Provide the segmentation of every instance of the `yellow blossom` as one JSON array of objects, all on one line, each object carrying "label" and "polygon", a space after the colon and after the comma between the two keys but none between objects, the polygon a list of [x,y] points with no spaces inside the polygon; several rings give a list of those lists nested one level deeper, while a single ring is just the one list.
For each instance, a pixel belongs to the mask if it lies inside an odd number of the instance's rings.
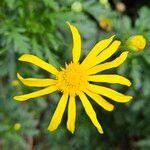
[{"label": "yellow blossom", "polygon": [[123,63],[127,57],[128,53],[127,51],[122,53],[120,56],[113,60],[108,62],[104,62],[116,52],[122,42],[115,40],[113,42],[114,36],[111,36],[110,38],[100,41],[93,47],[89,53],[82,62],[80,62],[81,48],[81,38],[79,32],[76,27],[68,22],[67,23],[70,29],[73,37],[72,60],[69,64],[66,64],[64,68],[56,69],[53,65],[49,64],[38,57],[30,54],[25,54],[20,57],[19,61],[29,62],[45,70],[54,75],[54,78],[49,79],[49,78],[45,79],[33,78],[23,78],[19,73],[17,75],[20,81],[24,84],[28,86],[35,87],[44,87],[43,89],[27,94],[13,97],[16,100],[21,101],[25,101],[34,98],[52,93],[59,90],[62,94],[52,118],[48,127],[48,131],[52,131],[56,130],[61,122],[64,112],[68,103],[68,114],[67,127],[70,132],[74,133],[75,129],[76,111],[76,98],[79,97],[87,114],[94,125],[97,129],[99,133],[103,134],[103,129],[98,121],[97,116],[87,96],[91,97],[95,102],[106,110],[111,112],[114,108],[114,105],[107,101],[104,97],[111,99],[116,102],[125,103],[131,100],[132,97],[125,95],[110,88],[94,84],[96,83],[94,82],[103,83],[120,84],[128,86],[132,85],[129,80],[122,76],[114,74],[98,74],[102,71],[117,67]]},{"label": "yellow blossom", "polygon": [[102,16],[100,16],[99,19],[99,25],[103,30],[110,31],[112,30],[112,22],[109,18]]},{"label": "yellow blossom", "polygon": [[141,35],[136,35],[131,37],[127,40],[126,44],[129,49],[136,51],[141,51],[145,48],[146,44],[146,39]]},{"label": "yellow blossom", "polygon": [[12,85],[10,86],[18,86],[19,84],[18,80],[14,80],[13,81],[12,80],[10,84]]},{"label": "yellow blossom", "polygon": [[19,130],[21,128],[21,124],[19,123],[15,123],[14,125],[14,129],[17,130]]}]

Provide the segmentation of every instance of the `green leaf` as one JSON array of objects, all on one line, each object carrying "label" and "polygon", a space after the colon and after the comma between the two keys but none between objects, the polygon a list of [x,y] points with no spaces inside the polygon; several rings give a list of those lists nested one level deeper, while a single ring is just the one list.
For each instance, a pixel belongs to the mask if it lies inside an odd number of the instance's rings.
[{"label": "green leaf", "polygon": [[131,74],[130,74],[133,80],[133,85],[137,91],[141,86],[142,85],[141,78],[142,74],[141,73],[141,67],[138,62],[139,61],[135,59],[133,60],[132,61],[132,67]]},{"label": "green leaf", "polygon": [[[148,139],[139,140],[141,141],[136,142],[136,146],[141,148],[150,148],[150,138],[146,138]],[[149,149],[147,149],[147,150],[148,150]]]}]

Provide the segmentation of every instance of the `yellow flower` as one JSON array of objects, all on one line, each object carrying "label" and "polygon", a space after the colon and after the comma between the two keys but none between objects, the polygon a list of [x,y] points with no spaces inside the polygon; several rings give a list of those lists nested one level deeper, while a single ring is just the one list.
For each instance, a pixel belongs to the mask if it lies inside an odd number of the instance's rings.
[{"label": "yellow flower", "polygon": [[53,131],[57,129],[62,119],[65,110],[68,102],[68,115],[67,126],[68,130],[74,133],[75,128],[76,112],[76,103],[75,98],[79,97],[87,114],[98,131],[102,134],[103,132],[102,128],[97,119],[96,114],[90,102],[87,97],[88,96],[92,98],[95,102],[108,111],[112,111],[114,108],[114,106],[105,100],[103,96],[111,99],[117,102],[124,103],[129,101],[133,97],[125,95],[107,87],[102,86],[93,84],[96,82],[119,84],[130,86],[131,84],[129,80],[122,76],[113,74],[105,75],[107,74],[98,74],[99,72],[113,68],[117,67],[123,63],[127,57],[128,53],[127,51],[122,53],[119,57],[112,61],[102,63],[114,54],[117,50],[121,42],[117,40],[113,41],[114,36],[99,42],[95,45],[86,57],[81,63],[79,62],[81,51],[81,38],[79,33],[76,27],[67,22],[67,24],[72,32],[73,40],[73,45],[72,54],[73,60],[70,64],[66,64],[65,68],[62,68],[58,70],[50,64],[33,55],[25,54],[18,59],[21,61],[28,62],[33,64],[47,71],[55,76],[53,79],[23,78],[20,74],[17,75],[21,82],[27,86],[38,87],[46,87],[42,89],[28,94],[13,97],[16,100],[21,101],[25,101],[29,99],[49,94],[56,91],[59,91],[63,94],[59,101],[56,109],[49,125],[48,128],[49,131]]},{"label": "yellow flower", "polygon": [[136,35],[131,37],[130,37],[127,41],[126,43],[128,48],[130,48],[132,50],[137,51],[141,51],[145,48],[146,44],[146,39],[141,35]]},{"label": "yellow flower", "polygon": [[12,85],[10,86],[18,86],[19,84],[18,80],[14,80],[13,81],[12,80],[10,84]]},{"label": "yellow flower", "polygon": [[110,19],[103,16],[100,16],[99,19],[99,25],[103,30],[110,31],[112,30],[112,23]]},{"label": "yellow flower", "polygon": [[19,123],[15,123],[14,125],[14,129],[17,130],[19,130],[21,128],[21,124]]}]

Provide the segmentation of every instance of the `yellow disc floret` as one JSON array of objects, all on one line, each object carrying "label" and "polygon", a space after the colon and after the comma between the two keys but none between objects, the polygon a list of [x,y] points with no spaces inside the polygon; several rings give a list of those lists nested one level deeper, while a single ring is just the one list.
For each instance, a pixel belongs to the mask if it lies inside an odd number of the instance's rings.
[{"label": "yellow disc floret", "polygon": [[62,71],[59,72],[57,76],[57,81],[56,85],[60,91],[66,92],[70,94],[77,94],[77,95],[86,88],[88,83],[87,78],[86,72],[84,70],[78,63],[70,63],[68,66],[66,63],[66,68],[64,69],[63,67]]}]

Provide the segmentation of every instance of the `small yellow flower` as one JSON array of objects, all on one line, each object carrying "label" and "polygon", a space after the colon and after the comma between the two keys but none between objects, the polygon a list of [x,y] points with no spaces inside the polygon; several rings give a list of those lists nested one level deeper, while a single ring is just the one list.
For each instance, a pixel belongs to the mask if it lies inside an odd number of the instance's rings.
[{"label": "small yellow flower", "polygon": [[136,35],[131,37],[127,40],[126,44],[129,49],[136,51],[141,51],[145,48],[146,44],[146,39],[141,35]]},{"label": "small yellow flower", "polygon": [[107,31],[111,31],[112,29],[112,22],[109,18],[102,16],[100,16],[99,19],[99,25],[103,30]]},{"label": "small yellow flower", "polygon": [[98,74],[99,72],[113,68],[117,67],[123,63],[127,57],[128,53],[127,51],[122,53],[119,57],[112,61],[104,62],[106,60],[114,54],[117,50],[121,42],[117,40],[113,41],[114,36],[99,42],[95,45],[86,57],[81,63],[79,62],[81,51],[81,38],[77,28],[68,22],[67,23],[72,33],[73,39],[73,45],[72,54],[73,60],[68,64],[66,64],[65,68],[58,69],[37,57],[33,55],[27,54],[22,55],[19,59],[21,61],[28,62],[33,64],[45,70],[54,75],[54,79],[24,78],[19,74],[17,75],[20,81],[24,84],[28,86],[35,87],[46,87],[42,89],[28,94],[13,97],[14,99],[20,101],[24,101],[41,96],[49,94],[56,91],[60,91],[62,94],[48,128],[49,131],[53,131],[57,129],[62,119],[65,110],[68,102],[68,115],[67,126],[68,130],[74,133],[75,128],[76,112],[76,103],[75,98],[79,97],[87,114],[94,125],[97,129],[99,133],[103,134],[103,130],[97,119],[96,114],[90,102],[87,97],[88,96],[92,98],[96,103],[108,111],[112,111],[114,108],[114,106],[103,98],[103,96],[111,99],[117,102],[124,103],[130,101],[132,97],[125,95],[107,87],[102,86],[98,85],[95,85],[95,82],[118,84],[129,86],[132,84],[129,80],[122,76],[114,74]]},{"label": "small yellow flower", "polygon": [[12,85],[10,86],[18,86],[19,84],[18,80],[14,80],[13,81],[12,80],[10,84]]},{"label": "small yellow flower", "polygon": [[17,130],[19,130],[21,128],[21,124],[19,123],[15,123],[14,125],[14,129]]},{"label": "small yellow flower", "polygon": [[82,3],[77,1],[75,2],[74,2],[71,6],[72,11],[77,12],[81,12],[83,8],[82,7]]}]

